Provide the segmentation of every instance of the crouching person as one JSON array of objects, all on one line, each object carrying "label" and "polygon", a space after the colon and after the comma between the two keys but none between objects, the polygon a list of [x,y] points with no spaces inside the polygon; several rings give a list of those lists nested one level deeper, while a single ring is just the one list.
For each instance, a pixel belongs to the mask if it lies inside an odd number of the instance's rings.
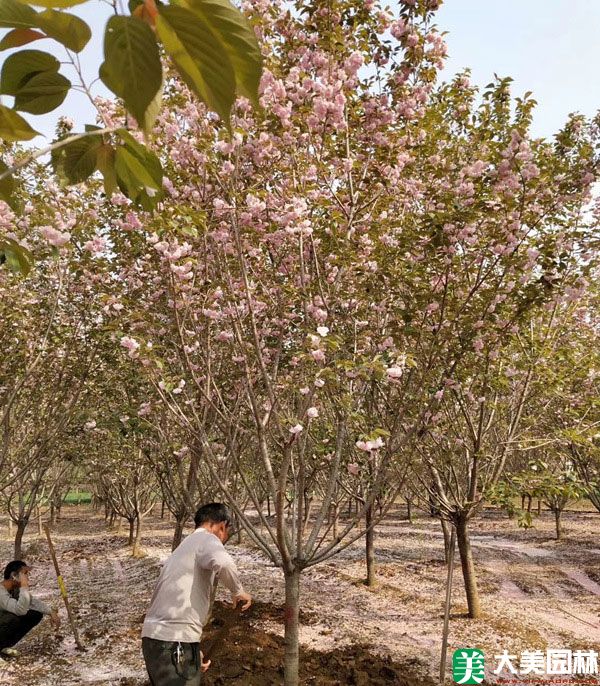
[{"label": "crouching person", "polygon": [[22,561],[16,560],[9,563],[4,570],[4,579],[0,587],[0,655],[7,657],[17,657],[20,653],[12,647],[40,622],[44,615],[49,615],[50,620],[56,629],[59,625],[59,620],[57,612],[38,599],[33,597],[29,590],[29,575],[30,569],[26,563]]},{"label": "crouching person", "polygon": [[217,578],[231,593],[234,606],[241,601],[243,611],[251,605],[251,597],[243,590],[234,561],[223,547],[229,536],[231,521],[227,508],[221,503],[211,503],[199,508],[194,518],[196,530],[183,541],[167,560],[159,577],[142,629],[142,651],[152,686],[198,686],[201,681],[201,673],[208,668],[210,661],[204,661],[200,648],[200,639],[210,608],[214,583]]}]

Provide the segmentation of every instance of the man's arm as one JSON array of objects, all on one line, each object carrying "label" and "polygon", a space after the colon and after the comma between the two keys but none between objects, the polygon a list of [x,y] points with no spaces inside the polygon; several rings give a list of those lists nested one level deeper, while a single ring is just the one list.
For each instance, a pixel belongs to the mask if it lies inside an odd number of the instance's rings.
[{"label": "man's arm", "polygon": [[197,562],[201,567],[215,572],[218,576],[219,581],[232,593],[234,607],[240,601],[244,602],[243,610],[245,610],[251,605],[251,596],[245,592],[239,576],[237,568],[233,559],[220,544],[206,546],[205,549],[198,553]]},{"label": "man's arm", "polygon": [[30,608],[31,598],[30,592],[27,588],[21,587],[19,591],[19,598],[17,599],[13,598],[3,586],[0,586],[0,609],[7,611],[18,616],[22,616],[26,615]]},{"label": "man's arm", "polygon": [[45,615],[51,615],[54,611],[52,608],[42,601],[35,597],[31,596],[30,601],[29,609],[37,611]]}]

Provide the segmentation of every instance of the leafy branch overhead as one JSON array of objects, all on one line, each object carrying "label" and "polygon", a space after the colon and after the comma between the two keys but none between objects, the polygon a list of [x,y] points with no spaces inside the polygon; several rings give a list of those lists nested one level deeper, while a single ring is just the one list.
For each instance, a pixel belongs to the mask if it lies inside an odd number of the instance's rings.
[{"label": "leafy branch overhead", "polygon": [[[231,109],[237,95],[245,96],[258,107],[258,89],[262,68],[262,56],[253,28],[239,10],[227,0],[177,0],[170,4],[146,0],[129,0],[129,15],[115,15],[109,19],[104,30],[104,58],[99,68],[99,78],[122,102],[141,130],[149,133],[160,110],[164,77],[160,54],[164,53],[190,89],[228,125]],[[60,71],[61,63],[52,55],[28,44],[51,38],[73,53],[80,53],[91,38],[93,32],[84,20],[65,10],[88,0],[37,0],[34,4],[39,10],[19,0],[0,0],[0,28],[10,29],[0,42],[0,51],[28,46],[7,56],[0,69],[0,95],[12,97],[12,107],[0,103],[0,139],[7,142],[28,141],[40,135],[20,113],[45,114],[60,107],[74,85]],[[161,197],[162,171],[158,158],[123,129],[111,130],[86,125],[84,132],[59,140],[44,151],[38,151],[12,167],[2,162],[0,169],[0,199],[15,205],[14,172],[45,152],[50,152],[53,168],[67,184],[82,183],[98,170],[103,176],[107,195],[118,187],[132,201],[150,210]]]}]

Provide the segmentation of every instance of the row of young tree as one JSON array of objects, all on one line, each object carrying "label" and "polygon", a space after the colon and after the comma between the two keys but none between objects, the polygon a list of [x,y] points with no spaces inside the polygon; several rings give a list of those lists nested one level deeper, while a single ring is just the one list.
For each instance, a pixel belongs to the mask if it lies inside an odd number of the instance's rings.
[{"label": "row of young tree", "polygon": [[[492,497],[511,504],[514,493],[541,494],[554,511],[566,499],[585,493],[599,506],[598,208],[591,192],[598,173],[598,123],[574,114],[552,141],[530,135],[534,99],[510,97],[510,79],[496,80],[480,93],[466,72],[441,85],[436,77],[446,55],[443,37],[434,24],[437,0],[406,0],[396,15],[364,0],[273,2],[250,0],[243,7],[261,42],[265,62],[258,110],[242,97],[233,106],[230,132],[168,71],[162,95],[165,104],[146,140],[165,169],[164,194],[154,209],[144,209],[118,193],[107,199],[98,180],[65,189],[43,166],[23,167],[18,191],[26,209],[19,217],[3,206],[2,230],[37,258],[28,277],[0,270],[2,367],[0,371],[0,487],[12,517],[23,530],[36,506],[50,501],[70,473],[85,474],[108,512],[129,521],[131,542],[138,549],[143,518],[159,498],[175,517],[174,546],[199,501],[224,498],[252,544],[284,572],[285,588],[285,684],[297,684],[300,579],[303,571],[330,558],[364,536],[370,582],[374,580],[374,529],[401,495],[438,515],[447,537],[455,526],[470,616],[481,613],[468,526]],[[128,127],[127,115],[117,102],[96,101],[104,125]],[[71,123],[64,120],[58,136],[67,135]],[[359,506],[344,515],[348,499]]]}]

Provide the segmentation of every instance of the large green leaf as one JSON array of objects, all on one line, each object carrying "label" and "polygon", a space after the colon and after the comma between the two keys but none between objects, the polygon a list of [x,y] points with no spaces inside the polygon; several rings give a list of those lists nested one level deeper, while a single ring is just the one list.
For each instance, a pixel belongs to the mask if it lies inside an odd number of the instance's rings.
[{"label": "large green leaf", "polygon": [[163,173],[159,158],[144,146],[139,143],[125,130],[120,130],[118,133],[125,144],[116,147],[114,162],[117,180],[119,187],[124,194],[132,200],[148,210],[152,209],[163,196],[163,190],[162,185]]},{"label": "large green leaf", "polygon": [[33,28],[37,27],[37,13],[32,8],[18,0],[0,0],[0,28]]},{"label": "large green leaf", "polygon": [[0,104],[0,139],[11,142],[25,140],[29,140],[40,134],[36,131],[16,112]]},{"label": "large green leaf", "polygon": [[97,169],[102,173],[104,181],[104,189],[107,197],[111,197],[117,187],[117,179],[115,167],[115,148],[111,145],[104,143],[100,147],[97,154]]},{"label": "large green leaf", "polygon": [[[7,203],[14,211],[19,211],[20,207],[20,204],[14,195],[16,183],[12,174],[0,179],[0,199]],[[8,170],[8,166],[0,159],[0,174],[4,173]]]},{"label": "large green leaf", "polygon": [[34,114],[44,114],[52,111],[62,104],[71,86],[71,82],[61,74],[54,72],[41,72],[30,79],[16,92],[14,106],[16,110],[25,111]]},{"label": "large green leaf", "polygon": [[91,37],[91,30],[87,23],[75,15],[51,9],[46,9],[38,14],[37,19],[37,26],[43,30],[49,37],[53,38],[69,49],[79,53],[87,44]]},{"label": "large green leaf", "polygon": [[238,93],[248,98],[258,108],[258,91],[262,70],[262,57],[259,45],[252,27],[244,15],[227,0],[185,0],[188,7],[202,18],[223,43],[234,69]]},{"label": "large green leaf", "polygon": [[139,161],[147,170],[152,180],[152,186],[162,191],[163,171],[159,158],[150,150],[144,145],[140,143],[125,129],[119,129],[118,134],[122,140],[125,146]]},{"label": "large green leaf", "polygon": [[161,88],[162,80],[162,69],[158,46],[152,30],[146,23],[135,17],[114,16],[107,23],[104,42],[104,52],[105,60],[100,68],[100,76],[105,85],[114,93],[124,101],[126,107],[136,119],[139,125],[147,129],[147,112]]},{"label": "large green leaf", "polygon": [[66,180],[68,184],[75,184],[83,182],[93,174],[96,169],[98,152],[102,144],[102,139],[100,135],[89,135],[66,144],[52,152],[52,165],[56,173]]},{"label": "large green leaf", "polygon": [[68,8],[78,5],[83,4],[89,0],[34,0],[31,4],[42,7],[47,8],[61,9]]},{"label": "large green leaf", "polygon": [[44,72],[57,72],[60,67],[59,61],[53,56],[47,53],[36,50],[23,50],[8,56],[2,66],[2,70],[0,74],[0,89],[3,94],[15,95],[25,83],[35,75]]},{"label": "large green leaf", "polygon": [[46,38],[46,35],[38,31],[28,28],[18,28],[10,31],[4,36],[0,42],[0,51],[17,47],[27,44],[40,39]]},{"label": "large green leaf", "polygon": [[0,264],[5,264],[13,271],[18,272],[26,276],[29,272],[33,263],[33,254],[13,239],[5,238],[0,241]]},{"label": "large green leaf", "polygon": [[156,27],[158,35],[164,46],[166,51],[173,60],[181,76],[191,89],[212,109],[218,113],[224,122],[228,122],[231,108],[235,98],[236,83],[234,70],[227,51],[223,44],[199,15],[184,7],[160,5]]}]

